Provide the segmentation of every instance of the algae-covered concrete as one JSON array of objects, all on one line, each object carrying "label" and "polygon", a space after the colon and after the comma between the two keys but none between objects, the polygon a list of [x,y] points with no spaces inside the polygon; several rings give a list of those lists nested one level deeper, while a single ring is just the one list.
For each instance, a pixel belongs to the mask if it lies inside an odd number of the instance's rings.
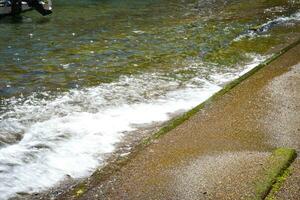
[{"label": "algae-covered concrete", "polygon": [[[137,153],[128,161],[112,173],[101,174],[96,173],[80,187],[65,193],[57,198],[64,199],[239,199],[248,198],[253,199],[256,191],[255,185],[257,178],[261,176],[261,170],[267,167],[268,158],[274,148],[282,146],[300,150],[300,56],[300,45],[297,45],[265,67],[260,70],[225,94],[215,100],[212,104],[208,104],[188,120],[166,134],[158,138],[151,144]],[[293,190],[297,190],[297,185],[299,181],[299,176],[292,176],[291,181],[278,196],[293,193],[293,198],[300,198]],[[299,174],[299,165],[295,164],[294,173]]]},{"label": "algae-covered concrete", "polygon": [[284,176],[284,181],[281,185],[275,192],[275,194],[273,194],[269,200],[275,200],[273,199],[282,200],[293,200],[300,199],[300,159],[298,158],[291,166],[289,169],[289,176],[285,177]]}]

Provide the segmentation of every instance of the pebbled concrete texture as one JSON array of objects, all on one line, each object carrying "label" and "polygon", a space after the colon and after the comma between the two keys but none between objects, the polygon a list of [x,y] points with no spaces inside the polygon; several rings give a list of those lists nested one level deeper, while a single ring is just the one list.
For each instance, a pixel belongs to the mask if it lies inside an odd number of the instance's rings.
[{"label": "pebbled concrete texture", "polygon": [[267,110],[266,114],[262,121],[265,131],[270,138],[270,143],[279,146],[288,146],[299,150],[300,144],[300,131],[299,127],[300,121],[300,110],[299,106],[300,98],[300,64],[297,64],[289,69],[289,71],[275,78],[269,82],[263,91],[265,96],[265,103]]},{"label": "pebbled concrete texture", "polygon": [[[299,81],[300,71],[300,44],[285,53],[267,66],[260,70],[211,104],[207,106],[189,119],[139,152],[122,167],[109,176],[102,178],[97,175],[92,176],[83,193],[77,196],[73,192],[61,194],[57,199],[249,199],[254,191],[252,185],[261,169],[266,168],[266,161],[271,151],[277,147],[284,147],[295,148],[299,153],[300,147],[300,99],[300,85]],[[283,199],[300,199],[299,186],[299,176],[300,168],[298,159],[293,165],[293,172],[277,195]]]},{"label": "pebbled concrete texture", "polygon": [[300,159],[298,158],[292,163],[291,168],[291,174],[286,180],[281,187],[279,191],[275,194],[275,198],[278,200],[299,200],[300,198]]},{"label": "pebbled concrete texture", "polygon": [[[260,170],[262,165],[265,164],[270,153],[250,152],[227,152],[222,154],[209,155],[200,157],[183,166],[173,170],[171,175],[174,181],[172,185],[174,185],[176,193],[176,199],[235,199],[245,197],[252,197],[254,191],[248,188],[256,181],[256,177],[260,176]],[[243,180],[242,182],[232,180]],[[244,194],[240,192],[244,190]]]}]

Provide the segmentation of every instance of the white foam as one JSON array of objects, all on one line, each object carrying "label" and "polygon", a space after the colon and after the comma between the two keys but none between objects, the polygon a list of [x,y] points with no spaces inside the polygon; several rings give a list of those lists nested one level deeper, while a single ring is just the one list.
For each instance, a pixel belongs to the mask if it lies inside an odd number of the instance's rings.
[{"label": "white foam", "polygon": [[[261,32],[266,32],[270,29],[270,25],[273,24],[283,24],[289,22],[296,22],[300,21],[300,12],[297,12],[287,17],[278,17],[265,23],[260,26],[261,28]],[[250,40],[255,38],[259,36],[260,37],[268,37],[271,35],[260,35],[258,34],[254,31],[248,31],[247,33],[240,35],[233,40],[234,41],[239,41],[245,38],[249,38]]]},{"label": "white foam", "polygon": [[[117,143],[121,141],[126,133],[137,129],[137,125],[146,125],[154,122],[165,121],[169,119],[171,114],[181,110],[188,110],[202,102],[221,89],[220,85],[233,79],[251,69],[264,60],[264,57],[255,56],[250,64],[233,71],[228,67],[228,73],[221,74],[213,73],[208,80],[201,77],[205,69],[193,64],[187,69],[181,70],[194,70],[197,74],[187,81],[179,81],[157,73],[121,77],[120,81],[82,90],[75,89],[54,98],[47,93],[41,94],[33,94],[30,98],[11,99],[6,102],[8,110],[0,116],[0,130],[4,131],[3,134],[16,134],[21,133],[24,137],[17,143],[0,148],[0,199],[6,199],[13,196],[19,192],[37,192],[53,186],[68,176],[75,178],[85,177],[91,174],[97,167],[103,163],[104,155],[113,152]],[[43,94],[44,98],[36,97]]]}]

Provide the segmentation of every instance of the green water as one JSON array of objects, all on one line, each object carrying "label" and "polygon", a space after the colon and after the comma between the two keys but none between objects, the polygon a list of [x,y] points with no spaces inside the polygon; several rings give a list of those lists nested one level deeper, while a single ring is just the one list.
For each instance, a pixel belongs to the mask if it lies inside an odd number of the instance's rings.
[{"label": "green water", "polygon": [[[251,39],[246,38],[236,42],[232,40],[244,33],[251,27],[259,25],[280,16],[288,16],[296,12],[299,8],[299,1],[274,1],[260,0],[250,1],[242,0],[222,1],[204,0],[200,1],[188,0],[184,1],[172,0],[165,1],[161,0],[74,0],[70,1],[56,0],[54,4],[54,14],[45,18],[34,12],[27,13],[19,20],[8,18],[0,21],[0,99],[21,95],[28,95],[35,91],[48,91],[67,90],[78,87],[87,87],[115,81],[122,75],[135,74],[156,71],[170,74],[175,69],[187,64],[193,60],[199,62],[216,63],[220,65],[233,66],[244,61],[246,53],[254,53],[265,54],[275,45],[284,44],[292,34],[300,34],[299,25],[277,25],[264,34],[270,36]],[[266,12],[267,8],[273,8],[273,10]]]}]

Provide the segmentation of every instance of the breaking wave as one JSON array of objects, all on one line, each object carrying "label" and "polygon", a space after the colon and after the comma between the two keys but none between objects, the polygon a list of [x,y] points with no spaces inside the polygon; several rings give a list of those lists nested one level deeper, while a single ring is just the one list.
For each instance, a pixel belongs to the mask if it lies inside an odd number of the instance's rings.
[{"label": "breaking wave", "polygon": [[267,32],[275,26],[278,25],[285,24],[289,22],[299,22],[300,20],[300,12],[297,12],[287,17],[284,16],[276,18],[265,23],[257,27],[252,28],[245,33],[240,35],[236,38],[235,37],[234,41],[239,41],[245,38],[254,39],[254,38],[259,36],[262,37],[267,37],[270,35],[262,35],[262,34]]},{"label": "breaking wave", "polygon": [[[78,178],[89,176],[95,169],[103,164],[105,154],[114,152],[117,144],[130,132],[138,129],[136,125],[146,126],[152,123],[165,121],[170,119],[172,113],[188,110],[202,102],[221,89],[223,84],[245,73],[265,60],[267,57],[252,56],[252,61],[244,67],[224,69],[221,73],[219,69],[195,63],[188,67],[176,70],[172,79],[169,74],[155,73],[149,73],[132,76],[123,76],[116,82],[83,89],[76,89],[54,96],[46,92],[33,94],[29,97],[11,98],[1,103],[8,109],[0,114],[0,166],[0,199],[6,199],[22,192],[38,192],[55,185],[67,177]],[[186,70],[194,72],[193,77],[185,77],[181,74]]]}]

